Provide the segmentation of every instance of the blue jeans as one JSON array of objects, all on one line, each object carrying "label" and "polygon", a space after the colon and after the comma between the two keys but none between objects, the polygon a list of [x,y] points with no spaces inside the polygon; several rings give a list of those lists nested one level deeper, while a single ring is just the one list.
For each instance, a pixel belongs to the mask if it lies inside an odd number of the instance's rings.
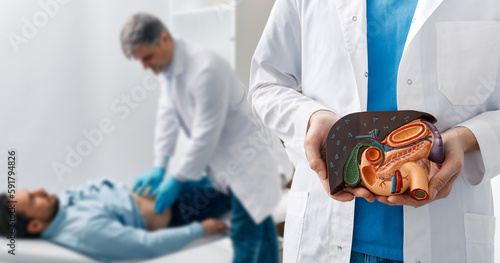
[{"label": "blue jeans", "polygon": [[231,223],[230,235],[233,245],[235,256],[232,263],[278,263],[278,249],[277,232],[273,220],[271,216],[267,217],[264,221],[257,225],[233,193],[231,193],[232,214]]},{"label": "blue jeans", "polygon": [[188,224],[194,221],[200,222],[209,218],[218,218],[231,210],[231,197],[223,194],[214,189],[212,185],[208,183],[206,184],[199,183],[197,184],[187,185],[183,187],[171,208],[172,210],[172,215],[169,227],[179,226]]},{"label": "blue jeans", "polygon": [[234,263],[278,263],[278,251],[277,232],[273,221],[270,216],[259,224],[255,224],[253,220],[243,206],[231,191],[228,196],[218,192],[209,184],[196,183],[198,184],[186,185],[181,191],[178,196],[172,207],[172,217],[168,227],[171,227],[188,224],[194,221],[202,221],[208,218],[217,218],[229,211],[232,210],[230,234],[234,250]]},{"label": "blue jeans", "polygon": [[351,251],[351,256],[350,263],[403,263],[403,261],[394,260],[381,258],[379,257],[369,255],[362,253]]}]

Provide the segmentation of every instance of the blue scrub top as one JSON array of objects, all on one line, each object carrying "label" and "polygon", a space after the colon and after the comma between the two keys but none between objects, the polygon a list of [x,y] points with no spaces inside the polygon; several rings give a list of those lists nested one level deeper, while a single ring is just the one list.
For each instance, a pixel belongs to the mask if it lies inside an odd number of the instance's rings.
[{"label": "blue scrub top", "polygon": [[[367,0],[367,30],[368,52],[368,111],[384,111],[397,110],[397,74],[405,43],[418,0]],[[352,250],[358,252],[388,259],[403,261],[403,237],[404,231],[403,206],[389,206],[377,201],[370,203],[363,198],[356,198],[355,207],[354,228]]]}]

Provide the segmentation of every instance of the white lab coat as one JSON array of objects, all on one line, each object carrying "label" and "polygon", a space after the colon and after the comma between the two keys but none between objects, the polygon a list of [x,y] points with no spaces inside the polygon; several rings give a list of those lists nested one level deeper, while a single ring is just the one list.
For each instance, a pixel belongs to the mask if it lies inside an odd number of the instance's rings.
[{"label": "white lab coat", "polygon": [[[404,262],[454,262],[493,262],[494,240],[494,224],[492,192],[490,180],[500,173],[500,77],[498,73],[500,57],[500,0],[419,0],[399,68],[397,95],[399,110],[409,109],[429,112],[438,119],[437,127],[442,132],[456,125],[468,127],[475,134],[481,150],[465,155],[465,166],[460,177],[456,180],[449,196],[419,208],[404,207]],[[308,120],[312,113],[321,109],[328,109],[340,116],[359,111],[367,111],[367,43],[366,2],[362,0],[305,1],[299,0],[277,0],[253,58],[249,96],[255,113],[290,146],[301,155],[290,193],[285,227],[284,262],[349,262],[353,230],[354,202],[337,202],[326,195],[316,175],[308,166],[303,147]],[[368,26],[369,33],[376,33],[376,24]],[[302,85],[303,95],[293,90]]]},{"label": "white lab coat", "polygon": [[212,52],[179,39],[175,43],[172,63],[161,79],[161,92],[155,132],[155,166],[165,166],[167,156],[173,156],[179,129],[183,130],[189,139],[177,170],[168,172],[181,180],[199,180],[207,167],[212,181],[220,190],[225,191],[228,186],[256,222],[260,222],[271,213],[281,199],[281,174],[290,172],[291,166],[284,148],[279,139],[266,129],[253,115],[247,100],[245,87],[237,78],[228,64]]}]

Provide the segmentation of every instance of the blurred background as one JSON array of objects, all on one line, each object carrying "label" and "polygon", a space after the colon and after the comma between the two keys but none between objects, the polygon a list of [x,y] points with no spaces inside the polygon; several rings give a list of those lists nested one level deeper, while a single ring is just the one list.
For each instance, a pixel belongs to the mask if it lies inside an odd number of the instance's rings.
[{"label": "blurred background", "polygon": [[[59,193],[70,187],[77,186],[92,178],[110,177],[126,183],[130,187],[137,176],[153,166],[153,137],[159,88],[156,76],[144,70],[139,62],[126,59],[122,52],[119,39],[121,28],[129,17],[138,12],[148,12],[160,18],[174,37],[180,37],[205,46],[215,51],[230,63],[242,81],[247,85],[251,59],[274,2],[270,0],[105,0],[24,0],[20,1],[0,1],[0,157],[4,162],[3,170],[7,171],[7,150],[17,149],[16,166],[17,170],[16,183],[18,189],[26,188],[33,190],[43,187],[50,193]],[[191,262],[198,259],[207,262],[230,262],[232,257],[231,245],[226,238],[209,246],[200,246],[196,252],[186,252],[160,258],[158,262],[167,259],[171,262]],[[25,241],[18,244],[18,251],[21,257],[8,255],[3,245],[0,261],[45,262],[51,258],[31,258],[37,255],[46,255],[46,244],[42,246],[30,245]],[[180,133],[175,156],[170,161],[169,170],[174,169],[187,142],[185,135]],[[0,181],[0,192],[7,191],[7,172]],[[69,252],[53,246],[47,249],[52,253],[65,254]],[[74,254],[57,260],[75,259]],[[208,252],[212,255],[211,259],[203,259]],[[22,252],[27,249],[40,251]],[[89,259],[79,259],[84,262]]]},{"label": "blurred background", "polygon": [[[149,12],[161,18],[175,37],[181,37],[206,46],[223,56],[233,67],[242,82],[248,85],[248,77],[250,60],[274,1],[270,0],[106,0],[22,0],[22,1],[0,1],[0,145],[1,169],[7,170],[7,150],[17,149],[17,188],[27,188],[32,190],[42,187],[53,193],[58,193],[72,186],[77,186],[89,179],[106,176],[120,180],[130,186],[137,175],[151,168],[153,160],[153,134],[159,90],[155,76],[143,70],[140,63],[126,59],[121,50],[119,39],[120,30],[128,17],[137,12]],[[500,211],[500,178],[496,178],[493,183],[497,211]],[[181,134],[176,152],[181,153],[187,139]],[[500,253],[500,224],[497,218],[497,258]],[[7,176],[4,172],[3,178],[0,182],[0,192],[6,190]],[[174,156],[170,163],[170,169],[176,166],[177,160]]]},{"label": "blurred background", "polygon": [[[250,60],[274,1],[264,0],[254,1],[209,0],[135,1],[111,0],[105,1],[25,0],[0,2],[0,85],[1,89],[0,104],[1,119],[0,142],[1,156],[6,157],[8,149],[18,149],[18,187],[35,188],[42,186],[52,192],[58,192],[92,178],[107,176],[118,179],[130,185],[136,176],[152,167],[153,159],[153,133],[159,89],[155,76],[144,70],[138,62],[126,59],[122,52],[118,35],[127,18],[137,12],[149,12],[163,20],[173,35],[207,46],[217,52],[233,66],[243,83],[248,83]],[[185,140],[182,132],[176,153],[182,152]],[[176,158],[170,161],[170,168],[176,167]],[[1,180],[0,189],[5,189],[6,180]]]}]

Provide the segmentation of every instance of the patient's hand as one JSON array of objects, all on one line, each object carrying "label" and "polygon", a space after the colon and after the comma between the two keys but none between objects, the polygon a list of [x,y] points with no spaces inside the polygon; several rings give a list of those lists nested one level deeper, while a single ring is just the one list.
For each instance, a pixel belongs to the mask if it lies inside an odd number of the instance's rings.
[{"label": "patient's hand", "polygon": [[211,218],[205,220],[201,222],[201,224],[205,231],[204,236],[207,237],[215,235],[224,235],[226,231],[229,227],[227,224],[221,221],[216,219]]}]

